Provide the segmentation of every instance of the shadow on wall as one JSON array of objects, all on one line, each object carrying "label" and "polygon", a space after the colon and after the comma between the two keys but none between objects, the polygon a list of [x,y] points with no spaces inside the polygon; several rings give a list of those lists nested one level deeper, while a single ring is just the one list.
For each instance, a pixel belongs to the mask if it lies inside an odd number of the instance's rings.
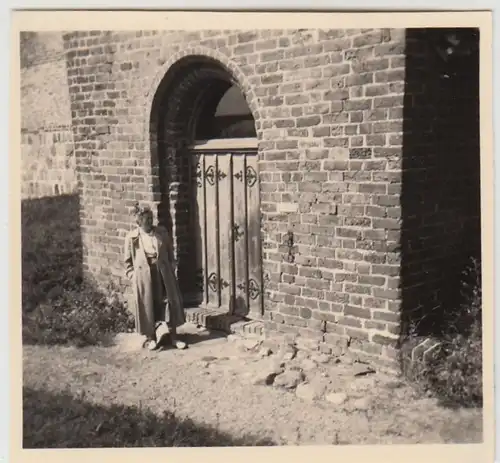
[{"label": "shadow on wall", "polygon": [[113,333],[131,331],[134,325],[133,318],[124,303],[122,291],[111,284],[104,292],[89,278],[83,278],[82,245],[81,227],[79,214],[80,206],[79,196],[75,194],[26,200],[22,202],[22,336],[23,344],[61,344],[82,347],[86,345],[106,344]]},{"label": "shadow on wall", "polygon": [[180,419],[170,412],[166,412],[161,417],[149,411],[134,407],[121,405],[101,406],[74,397],[67,393],[54,393],[23,387],[23,448],[100,448],[133,447],[190,447],[243,446],[271,446],[276,444],[268,439],[260,439],[254,436],[235,438],[214,428],[196,423],[189,419]]},{"label": "shadow on wall", "polygon": [[481,260],[479,109],[479,31],[475,29],[407,29],[405,98],[404,103],[403,168],[401,205],[402,211],[402,234],[401,238],[402,338],[410,332],[423,336],[440,334],[446,330],[447,324],[462,303],[460,289],[463,273],[472,258]]},{"label": "shadow on wall", "polygon": [[73,289],[81,284],[83,280],[82,245],[81,227],[79,214],[80,208],[80,199],[78,194],[56,196],[22,200],[21,209],[22,259],[22,296],[23,312],[30,312],[41,304],[58,297],[66,290]]}]

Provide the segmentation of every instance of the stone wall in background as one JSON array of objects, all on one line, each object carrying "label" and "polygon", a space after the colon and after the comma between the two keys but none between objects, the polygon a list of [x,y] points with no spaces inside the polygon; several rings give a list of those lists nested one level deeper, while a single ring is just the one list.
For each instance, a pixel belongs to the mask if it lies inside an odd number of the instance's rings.
[{"label": "stone wall in background", "polygon": [[61,33],[24,33],[21,37],[21,141],[22,198],[40,197],[73,192],[77,191],[76,168],[73,140],[69,94],[67,82],[66,61]]}]

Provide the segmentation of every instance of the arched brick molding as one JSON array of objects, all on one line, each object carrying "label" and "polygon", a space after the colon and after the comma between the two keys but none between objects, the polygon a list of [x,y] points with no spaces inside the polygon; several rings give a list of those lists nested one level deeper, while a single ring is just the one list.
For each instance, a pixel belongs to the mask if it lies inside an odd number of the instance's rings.
[{"label": "arched brick molding", "polygon": [[173,70],[176,64],[184,58],[192,56],[197,56],[209,58],[220,65],[234,80],[238,84],[246,99],[257,126],[257,130],[259,130],[260,114],[260,103],[250,83],[248,78],[236,63],[224,54],[212,48],[198,46],[184,49],[171,56],[161,67],[156,74],[150,87],[145,96],[145,118],[143,130],[145,140],[150,140],[151,126],[153,122],[153,108],[155,99],[162,82],[169,72]]},{"label": "arched brick molding", "polygon": [[181,288],[187,291],[193,272],[189,265],[193,248],[190,225],[193,212],[193,201],[190,182],[193,177],[193,168],[187,148],[193,140],[194,128],[202,110],[206,109],[207,105],[213,105],[214,110],[220,99],[231,86],[236,84],[243,93],[253,117],[257,134],[260,130],[260,119],[259,102],[244,73],[224,55],[214,50],[201,47],[196,47],[181,51],[172,57],[156,75],[153,84],[146,97],[146,118],[144,140],[149,141],[151,159],[153,194],[159,222],[165,224],[171,231],[179,264],[178,271]]}]

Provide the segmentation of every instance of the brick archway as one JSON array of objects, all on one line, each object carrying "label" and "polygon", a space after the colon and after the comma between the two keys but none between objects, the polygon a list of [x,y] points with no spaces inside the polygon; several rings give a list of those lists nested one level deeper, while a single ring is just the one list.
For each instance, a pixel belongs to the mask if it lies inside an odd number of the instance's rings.
[{"label": "brick archway", "polygon": [[143,130],[144,136],[144,140],[152,140],[152,135],[151,127],[155,122],[155,102],[158,98],[162,84],[168,76],[174,72],[177,66],[183,59],[191,57],[202,57],[209,59],[227,73],[237,83],[246,99],[255,121],[258,132],[260,128],[260,102],[247,76],[236,63],[231,60],[225,55],[211,48],[198,46],[184,49],[171,56],[161,67],[156,74],[150,87],[145,96],[145,118]]},{"label": "brick archway", "polygon": [[185,291],[193,284],[190,252],[194,252],[190,221],[193,214],[193,207],[191,187],[193,168],[188,151],[194,135],[193,128],[202,110],[209,104],[216,104],[228,89],[233,85],[239,86],[254,120],[256,132],[260,130],[258,100],[246,77],[240,69],[217,51],[198,47],[177,53],[165,64],[157,75],[146,98],[147,132],[144,139],[149,141],[151,159],[153,194],[159,222],[165,225],[171,230],[178,262],[178,275],[181,289]]}]

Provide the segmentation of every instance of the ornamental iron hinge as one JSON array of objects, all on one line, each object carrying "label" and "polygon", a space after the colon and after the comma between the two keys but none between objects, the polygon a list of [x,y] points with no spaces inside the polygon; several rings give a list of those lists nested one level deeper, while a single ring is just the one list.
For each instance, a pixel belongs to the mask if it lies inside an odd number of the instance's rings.
[{"label": "ornamental iron hinge", "polygon": [[[256,184],[257,180],[257,174],[254,168],[250,166],[246,166],[246,182],[249,187],[253,187]],[[243,181],[244,175],[242,170],[239,170],[234,176],[237,180],[242,181]]]},{"label": "ornamental iron hinge", "polygon": [[[253,300],[257,299],[261,292],[257,283],[254,279],[250,279],[249,281],[248,288],[248,293],[249,297]],[[241,283],[237,285],[237,288],[244,292],[246,291],[246,287],[245,283]]]},{"label": "ornamental iron hinge", "polygon": [[212,165],[208,167],[205,172],[205,177],[207,180],[209,184],[213,186],[215,183],[215,167]]},{"label": "ornamental iron hinge", "polygon": [[203,176],[201,163],[199,160],[196,165],[195,177],[197,186],[199,188],[203,187],[202,186],[202,178]]},{"label": "ornamental iron hinge", "polygon": [[246,171],[246,176],[247,184],[249,187],[253,187],[257,181],[257,174],[255,170],[251,166],[247,166]]},{"label": "ornamental iron hinge", "polygon": [[212,292],[217,292],[218,286],[223,290],[229,286],[229,283],[222,278],[218,278],[217,274],[214,272],[212,272],[209,277],[208,280],[208,285]]},{"label": "ornamental iron hinge", "polygon": [[215,180],[219,181],[219,180],[223,179],[228,175],[220,170],[215,171],[217,170],[215,168],[213,165],[209,166],[205,172],[205,176],[209,184],[213,186],[215,184]]},{"label": "ornamental iron hinge", "polygon": [[244,236],[244,231],[241,231],[239,225],[235,223],[233,223],[233,231],[234,241],[237,242],[238,242],[240,238]]}]

